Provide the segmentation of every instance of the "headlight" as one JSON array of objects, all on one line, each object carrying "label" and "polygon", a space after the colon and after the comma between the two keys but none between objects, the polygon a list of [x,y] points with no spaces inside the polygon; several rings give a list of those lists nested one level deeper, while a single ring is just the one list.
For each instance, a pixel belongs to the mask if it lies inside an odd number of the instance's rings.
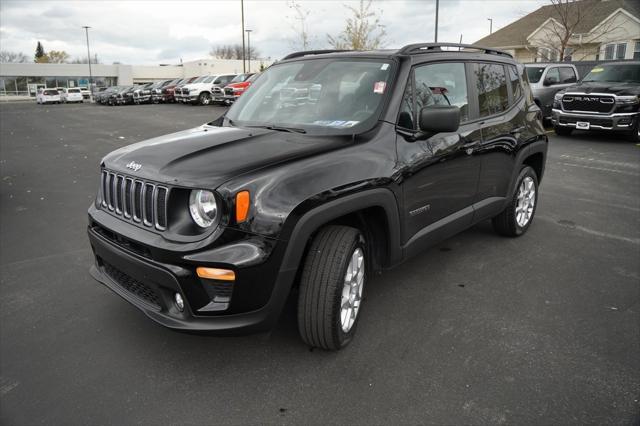
[{"label": "headlight", "polygon": [[622,104],[636,104],[640,101],[638,96],[618,96],[617,99],[617,103]]},{"label": "headlight", "polygon": [[212,191],[204,190],[192,190],[190,195],[189,210],[192,218],[197,225],[203,228],[207,228],[216,222],[218,216],[216,199]]},{"label": "headlight", "polygon": [[554,101],[561,101],[564,94],[565,93],[556,93],[554,96]]}]

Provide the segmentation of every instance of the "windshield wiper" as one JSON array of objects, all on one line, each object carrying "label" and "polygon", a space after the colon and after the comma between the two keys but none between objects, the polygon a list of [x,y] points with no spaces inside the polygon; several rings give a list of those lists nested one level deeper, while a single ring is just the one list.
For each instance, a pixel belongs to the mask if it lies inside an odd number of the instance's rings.
[{"label": "windshield wiper", "polygon": [[254,128],[262,128],[277,131],[282,131],[294,133],[302,133],[302,134],[306,133],[306,130],[299,128],[288,127],[273,125],[251,125],[249,126],[245,126],[243,127]]}]

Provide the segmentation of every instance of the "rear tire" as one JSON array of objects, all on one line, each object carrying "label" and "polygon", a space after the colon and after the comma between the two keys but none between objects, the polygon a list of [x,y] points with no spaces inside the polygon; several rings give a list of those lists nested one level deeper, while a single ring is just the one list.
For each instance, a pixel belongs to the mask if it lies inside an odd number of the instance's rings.
[{"label": "rear tire", "polygon": [[556,135],[563,136],[570,136],[574,128],[561,126],[554,125],[554,131]]},{"label": "rear tire", "polygon": [[345,346],[352,340],[355,333],[362,301],[362,293],[366,278],[367,252],[362,234],[355,228],[331,225],[321,229],[312,241],[305,260],[300,281],[300,291],[298,301],[298,327],[302,340],[309,345],[327,350],[338,350]]},{"label": "rear tire", "polygon": [[517,237],[522,235],[527,231],[533,220],[537,206],[538,190],[538,177],[534,170],[528,166],[524,166],[520,172],[512,199],[503,211],[492,219],[492,223],[496,232],[501,235],[511,237]]}]

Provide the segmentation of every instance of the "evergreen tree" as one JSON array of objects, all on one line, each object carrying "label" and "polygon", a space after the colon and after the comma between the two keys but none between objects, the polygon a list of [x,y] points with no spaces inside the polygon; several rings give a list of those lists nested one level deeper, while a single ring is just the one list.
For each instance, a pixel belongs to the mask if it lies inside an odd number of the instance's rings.
[{"label": "evergreen tree", "polygon": [[38,63],[47,62],[47,56],[42,45],[40,41],[38,41],[35,53],[35,57],[34,62]]}]

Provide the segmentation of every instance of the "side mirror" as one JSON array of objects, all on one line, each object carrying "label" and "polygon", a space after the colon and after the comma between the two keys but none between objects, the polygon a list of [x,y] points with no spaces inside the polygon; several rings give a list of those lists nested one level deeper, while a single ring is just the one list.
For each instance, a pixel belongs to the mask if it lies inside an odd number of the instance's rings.
[{"label": "side mirror", "polygon": [[422,132],[434,134],[445,132],[454,132],[458,130],[460,122],[460,108],[456,106],[429,106],[421,109],[419,117],[419,127]]},{"label": "side mirror", "polygon": [[558,79],[555,77],[552,76],[545,78],[543,85],[545,86],[549,86],[554,85],[559,83]]}]

